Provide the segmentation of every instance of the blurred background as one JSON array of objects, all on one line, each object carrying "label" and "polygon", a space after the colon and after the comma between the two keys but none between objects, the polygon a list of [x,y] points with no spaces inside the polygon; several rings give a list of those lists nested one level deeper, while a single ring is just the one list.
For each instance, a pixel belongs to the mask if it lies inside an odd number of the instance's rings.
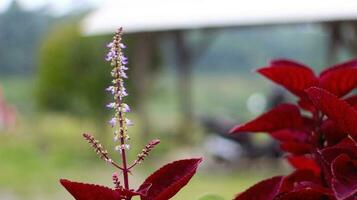
[{"label": "blurred background", "polygon": [[90,132],[103,143],[115,158],[120,158],[113,150],[112,131],[107,124],[111,114],[105,107],[111,97],[103,91],[110,83],[110,65],[104,61],[106,46],[117,27],[124,26],[124,40],[128,47],[125,52],[129,59],[128,101],[133,111],[130,115],[136,125],[130,129],[131,148],[129,157],[133,160],[150,139],[160,138],[162,142],[134,172],[131,183],[134,187],[163,163],[182,158],[204,156],[204,163],[188,187],[184,188],[174,199],[198,199],[206,194],[218,195],[225,199],[230,199],[237,193],[263,178],[289,172],[289,166],[281,159],[282,155],[277,144],[263,134],[228,136],[227,131],[235,125],[252,119],[276,104],[295,99],[254,73],[254,69],[268,65],[269,60],[276,58],[296,59],[312,67],[317,71],[340,61],[353,58],[357,51],[357,2],[319,1],[310,2],[305,0],[293,3],[276,0],[264,2],[253,0],[248,2],[223,0],[172,1],[154,0],[150,1],[80,0],[0,0],[0,200],[35,199],[72,199],[58,182],[59,177],[111,186],[112,168],[100,160],[82,138],[82,133]]}]

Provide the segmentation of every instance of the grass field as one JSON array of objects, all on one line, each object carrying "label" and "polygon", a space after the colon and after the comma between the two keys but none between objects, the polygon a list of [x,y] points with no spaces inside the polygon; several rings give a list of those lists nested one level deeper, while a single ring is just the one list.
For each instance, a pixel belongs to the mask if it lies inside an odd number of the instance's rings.
[{"label": "grass field", "polygon": [[[103,143],[107,146],[112,145],[110,129],[105,126],[97,126],[91,119],[75,117],[69,113],[60,113],[38,112],[35,106],[33,95],[34,80],[14,77],[10,78],[1,78],[0,83],[3,88],[7,101],[18,107],[19,117],[17,129],[0,132],[0,199],[16,200],[20,199],[35,200],[48,199],[71,199],[58,182],[59,178],[64,177],[83,181],[101,183],[110,186],[112,169],[98,159],[95,154],[81,138],[81,133],[90,131],[95,135],[105,139]],[[246,120],[252,116],[246,109],[245,101],[253,91],[264,93],[268,87],[262,79],[251,78],[253,76],[224,74],[222,75],[213,74],[194,76],[193,99],[195,113],[199,115],[222,116]],[[154,150],[146,164],[140,167],[134,182],[135,186],[147,174],[157,167],[157,163],[165,163],[177,158],[191,155],[179,152],[188,147],[184,144],[177,144],[168,133],[177,125],[178,104],[174,77],[166,76],[160,78],[155,86],[149,105],[150,116],[154,129],[150,137],[159,137],[162,141],[158,148]],[[208,171],[204,167],[192,181],[175,199],[177,200],[196,199],[205,194],[218,194],[227,199],[232,198],[234,194],[246,188],[263,177],[267,177],[278,172],[269,168],[252,168],[256,170],[241,169],[237,171],[227,171],[223,168],[216,172]],[[134,158],[141,148],[138,144],[143,144],[138,128],[131,129],[132,147],[130,158]],[[197,140],[194,146],[199,149],[201,140]],[[135,121],[136,116],[134,111],[132,117]],[[104,125],[106,119],[102,119]]]}]

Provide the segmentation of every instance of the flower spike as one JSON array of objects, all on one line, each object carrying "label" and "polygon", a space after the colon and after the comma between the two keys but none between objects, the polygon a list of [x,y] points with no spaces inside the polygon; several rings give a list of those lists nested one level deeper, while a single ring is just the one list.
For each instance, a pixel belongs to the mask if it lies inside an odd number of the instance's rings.
[{"label": "flower spike", "polygon": [[134,164],[131,164],[133,165],[128,168],[131,169],[138,164],[139,164],[148,156],[150,151],[157,145],[161,142],[159,141],[161,140],[155,139],[151,141],[145,146],[145,147],[140,154],[137,155],[137,159],[134,162]]},{"label": "flower spike", "polygon": [[84,133],[83,136],[88,142],[90,144],[91,144],[95,152],[99,155],[101,159],[121,170],[123,169],[109,157],[107,150],[104,149],[101,143],[97,140],[91,135],[87,133]]},{"label": "flower spike", "polygon": [[124,185],[125,189],[129,189],[128,174],[129,171],[127,165],[126,154],[126,150],[130,150],[130,145],[126,143],[126,138],[129,138],[127,131],[127,127],[134,125],[131,121],[126,118],[126,113],[130,111],[130,107],[124,102],[124,97],[128,96],[124,83],[124,79],[129,78],[125,72],[128,68],[125,66],[128,62],[122,51],[126,46],[122,42],[122,28],[119,28],[116,32],[113,38],[113,41],[107,45],[109,51],[105,59],[110,62],[112,68],[111,73],[112,78],[113,76],[112,84],[114,84],[106,89],[113,95],[114,102],[108,104],[106,107],[114,109],[115,113],[113,118],[109,122],[113,129],[115,126],[117,129],[114,133],[114,141],[120,142],[115,148],[121,155],[122,161],[122,165],[124,180]]}]

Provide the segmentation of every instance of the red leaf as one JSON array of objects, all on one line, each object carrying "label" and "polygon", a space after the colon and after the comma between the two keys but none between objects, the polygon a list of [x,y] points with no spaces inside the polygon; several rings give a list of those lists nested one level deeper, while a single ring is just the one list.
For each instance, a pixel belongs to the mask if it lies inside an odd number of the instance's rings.
[{"label": "red leaf", "polygon": [[345,138],[336,145],[336,147],[357,147],[357,142],[352,139],[352,138],[347,137]]},{"label": "red leaf", "polygon": [[335,123],[331,120],[325,120],[322,124],[320,128],[326,139],[328,147],[329,146],[334,145],[338,143],[345,138],[346,138],[347,134],[337,127]]},{"label": "red leaf", "polygon": [[353,95],[353,96],[348,97],[344,100],[356,109],[357,109],[357,95]]},{"label": "red leaf", "polygon": [[328,163],[332,163],[339,155],[344,154],[345,154],[354,159],[357,159],[357,146],[353,145],[349,146],[345,145],[341,145],[339,144],[332,147],[328,147],[321,150],[321,155],[322,155],[324,160]]},{"label": "red leaf", "polygon": [[284,177],[280,191],[281,192],[286,192],[294,190],[299,188],[300,187],[307,187],[305,186],[311,187],[315,187],[320,185],[321,184],[320,177],[316,175],[313,171],[307,170],[296,170],[296,171],[289,175]]},{"label": "red leaf", "polygon": [[312,103],[308,98],[300,98],[302,99],[298,100],[298,103],[299,107],[314,114],[316,113],[316,109],[314,105]]},{"label": "red leaf", "polygon": [[270,132],[288,128],[294,129],[295,128],[301,128],[303,125],[303,121],[301,117],[300,112],[297,106],[290,104],[282,104],[278,106],[267,112],[255,119],[245,124],[236,126],[230,130],[230,133],[245,132]]},{"label": "red leaf", "polygon": [[286,158],[291,165],[296,169],[300,169],[303,170],[303,169],[312,171],[316,174],[320,174],[320,168],[319,166],[314,159],[304,156],[288,156]]},{"label": "red leaf", "polygon": [[311,144],[307,143],[295,142],[284,142],[280,144],[280,148],[285,151],[296,155],[301,155],[305,154],[310,153],[312,148]]},{"label": "red leaf", "polygon": [[185,186],[196,172],[199,164],[201,163],[202,159],[188,159],[184,160],[181,160],[173,162],[164,166],[149,176],[139,188],[139,190],[147,184],[152,184],[148,191],[147,196],[142,196],[141,199],[144,200],[165,200],[169,199],[175,195],[181,188]]},{"label": "red leaf", "polygon": [[316,156],[319,160],[324,176],[324,178],[327,182],[330,186],[331,185],[332,179],[331,165],[334,160],[339,156],[343,154],[347,155],[356,160],[357,156],[357,147],[355,144],[351,144],[345,140],[343,141],[342,141],[338,144],[334,146],[325,148],[320,151],[316,155]]},{"label": "red leaf", "polygon": [[65,179],[61,179],[60,182],[72,195],[76,200],[117,200],[122,198],[123,197],[131,197],[140,194],[133,191],[125,190],[118,190],[120,189],[114,190],[107,187],[91,184],[81,183],[77,182],[73,182]]},{"label": "red leaf", "polygon": [[285,60],[275,60],[277,61],[272,61],[270,66],[258,69],[257,71],[264,76],[276,83],[281,85],[287,89],[291,92],[300,97],[305,97],[304,90],[308,88],[316,85],[318,81],[313,71],[304,65],[293,61]]},{"label": "red leaf", "polygon": [[338,97],[321,88],[312,87],[307,90],[309,97],[317,108],[321,110],[325,114],[333,121],[334,121],[339,128],[343,131],[348,133],[350,135],[355,139],[357,139],[357,111],[346,102],[342,100],[338,99]]},{"label": "red leaf", "polygon": [[320,74],[319,82],[321,87],[338,96],[343,96],[349,92],[353,89],[357,87],[357,60],[353,60],[331,67],[324,71]]},{"label": "red leaf", "polygon": [[237,195],[234,200],[273,200],[275,197],[279,192],[281,185],[283,177],[282,176],[278,176],[260,182],[251,187],[247,190],[242,193]]},{"label": "red leaf", "polygon": [[335,200],[335,198],[329,195],[324,193],[319,190],[309,188],[305,188],[303,189],[302,189],[285,193],[284,193],[280,195],[275,199],[273,200]]},{"label": "red leaf", "polygon": [[272,132],[270,134],[273,138],[281,142],[306,142],[308,139],[309,134],[303,131],[287,129],[282,129],[284,130],[280,130]]},{"label": "red leaf", "polygon": [[333,176],[332,181],[332,189],[333,189],[338,200],[344,200],[351,197],[357,193],[357,160],[353,160],[348,156],[345,154],[341,154],[343,155],[338,156],[333,162],[331,167]]}]

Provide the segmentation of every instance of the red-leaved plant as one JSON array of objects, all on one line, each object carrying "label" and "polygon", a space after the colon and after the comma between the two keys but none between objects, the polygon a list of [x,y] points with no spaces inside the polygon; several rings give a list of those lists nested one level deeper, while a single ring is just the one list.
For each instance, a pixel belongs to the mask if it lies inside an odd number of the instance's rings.
[{"label": "red-leaved plant", "polygon": [[119,176],[117,172],[112,175],[112,179],[114,184],[113,188],[92,184],[75,182],[64,179],[60,180],[61,184],[69,191],[76,200],[130,200],[134,196],[139,196],[143,200],[167,200],[174,196],[179,190],[187,184],[195,173],[202,159],[188,159],[175,161],[162,167],[151,175],[135,190],[129,187],[129,174],[136,165],[143,161],[148,154],[160,141],[156,139],[149,142],[131,165],[128,165],[126,153],[130,146],[127,142],[129,138],[128,133],[128,127],[134,125],[131,121],[125,117],[125,113],[130,112],[129,106],[123,102],[123,98],[128,95],[124,86],[124,79],[128,78],[125,71],[128,69],[126,66],[128,62],[122,51],[126,47],[121,41],[122,29],[120,28],[113,37],[113,41],[108,44],[109,52],[107,55],[106,60],[110,62],[112,69],[111,74],[113,78],[112,84],[106,90],[114,96],[114,102],[108,104],[107,107],[115,110],[115,116],[108,122],[112,127],[117,129],[114,132],[114,141],[119,143],[115,148],[121,155],[122,165],[117,164],[114,160],[109,157],[108,153],[96,139],[91,134],[83,134],[84,138],[91,144],[97,154],[105,161],[119,170],[123,177],[124,186],[121,184]]},{"label": "red-leaved plant", "polygon": [[280,143],[281,149],[287,153],[286,159],[296,170],[289,175],[274,177],[258,183],[235,197],[235,200],[357,200],[357,95],[345,96],[357,87],[357,59],[336,65],[323,71],[318,77],[312,70],[304,65],[290,60],[276,60],[271,62],[269,66],[261,68],[256,71],[276,83],[284,87],[299,98],[297,105],[291,104],[282,104],[263,114],[250,122],[232,128],[231,133],[236,134],[243,132],[266,132]]}]

